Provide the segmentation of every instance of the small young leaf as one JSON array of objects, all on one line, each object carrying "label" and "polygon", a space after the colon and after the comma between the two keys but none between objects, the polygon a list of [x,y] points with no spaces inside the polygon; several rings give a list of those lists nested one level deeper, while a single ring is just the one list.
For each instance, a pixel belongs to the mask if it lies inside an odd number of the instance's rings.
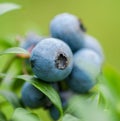
[{"label": "small young leaf", "polygon": [[12,103],[12,105],[14,108],[21,107],[21,105],[17,96],[12,92],[4,90],[0,90],[0,95],[2,95],[11,105]]},{"label": "small young leaf", "polygon": [[79,121],[81,120],[69,114],[66,114],[62,119],[62,121]]},{"label": "small young leaf", "polygon": [[30,56],[29,52],[22,48],[18,47],[12,47],[14,48],[10,48],[2,52],[0,52],[0,55],[11,54],[23,54],[27,56]]},{"label": "small young leaf", "polygon": [[12,119],[12,121],[42,121],[34,114],[33,114],[22,108],[17,108],[14,113]]},{"label": "small young leaf", "polygon": [[21,7],[22,6],[12,3],[1,3],[0,6],[0,15],[1,15],[5,13],[13,10],[20,9]]},{"label": "small young leaf", "polygon": [[23,76],[19,76],[16,78],[22,79],[29,82],[33,85],[39,90],[47,96],[56,107],[56,108],[60,111],[61,117],[63,113],[62,106],[59,95],[58,94],[54,89],[55,88],[53,88],[48,84],[44,82],[40,81],[39,82],[34,78],[31,76],[25,75],[21,75]]}]

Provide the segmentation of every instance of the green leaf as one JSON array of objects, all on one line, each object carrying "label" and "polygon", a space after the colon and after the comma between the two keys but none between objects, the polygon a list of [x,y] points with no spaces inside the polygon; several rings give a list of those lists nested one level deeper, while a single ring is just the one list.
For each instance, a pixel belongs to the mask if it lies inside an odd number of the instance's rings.
[{"label": "green leaf", "polygon": [[22,108],[17,108],[14,113],[12,119],[12,121],[42,121],[34,114],[33,114]]},{"label": "green leaf", "polygon": [[[105,85],[104,84],[100,84],[98,85],[98,89],[99,89],[100,93],[106,99],[106,104],[108,104],[106,105],[107,107],[110,105],[110,106],[115,107],[116,104],[116,98],[115,95],[112,94],[113,92],[110,91],[110,89]],[[113,98],[114,97],[114,98]],[[107,105],[108,105],[108,106]]]},{"label": "green leaf", "polygon": [[21,7],[22,6],[12,3],[1,3],[0,6],[0,15],[5,14],[5,13],[13,10],[20,9]]},{"label": "green leaf", "polygon": [[7,119],[5,115],[0,111],[0,121],[7,121]]},{"label": "green leaf", "polygon": [[32,84],[39,90],[47,96],[56,107],[60,112],[61,116],[63,115],[62,105],[60,99],[59,95],[58,94],[52,86],[49,86],[51,85],[44,82],[40,81],[39,82],[34,78],[31,76],[25,75],[21,75],[23,76],[19,76],[16,78],[22,79],[31,83]]},{"label": "green leaf", "polygon": [[89,101],[92,102],[96,104],[97,106],[99,103],[100,93],[96,93],[98,94],[94,94],[87,100],[91,100]]},{"label": "green leaf", "polygon": [[89,103],[87,99],[86,101],[86,97],[85,99],[83,95],[81,96],[75,96],[70,100],[68,108],[66,111],[66,112],[71,114],[75,116],[81,120],[84,121],[109,121],[107,111],[106,113],[103,108],[103,110],[97,106],[93,104],[95,103],[90,102]]},{"label": "green leaf", "polygon": [[0,46],[6,48],[14,46],[13,45],[13,43],[11,43],[10,39],[8,39],[0,38]]},{"label": "green leaf", "polygon": [[103,71],[103,75],[102,78],[100,78],[103,82],[104,83],[105,82],[108,87],[109,85],[109,87],[112,91],[113,92],[117,95],[119,95],[120,93],[120,73],[110,66],[105,66]]},{"label": "green leaf", "polygon": [[11,105],[12,103],[12,105],[14,108],[21,107],[21,105],[17,96],[12,92],[4,90],[0,90],[0,95],[2,95]]},{"label": "green leaf", "polygon": [[62,121],[81,121],[79,119],[69,114],[66,114],[62,119]]},{"label": "green leaf", "polygon": [[2,52],[0,52],[0,55],[11,54],[25,54],[27,56],[31,55],[29,53],[29,52],[22,48],[18,47],[12,47],[14,48],[10,48]]},{"label": "green leaf", "polygon": [[0,73],[0,78],[2,78],[6,76],[6,74],[2,73]]},{"label": "green leaf", "polygon": [[1,73],[0,74],[0,85],[3,79],[6,75],[7,74]]}]

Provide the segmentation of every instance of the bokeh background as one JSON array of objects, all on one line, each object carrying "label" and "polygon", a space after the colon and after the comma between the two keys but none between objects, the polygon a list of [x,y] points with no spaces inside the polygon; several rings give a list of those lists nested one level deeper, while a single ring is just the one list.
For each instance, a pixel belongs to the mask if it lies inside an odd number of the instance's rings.
[{"label": "bokeh background", "polygon": [[120,0],[50,0],[0,0],[0,2],[13,2],[18,4],[22,6],[22,9],[18,10],[12,11],[1,16],[0,17],[0,38],[4,39],[5,38],[14,37],[19,34],[24,35],[29,31],[34,31],[38,33],[46,36],[49,35],[49,23],[52,18],[57,14],[65,12],[68,12],[76,15],[83,20],[84,23],[87,29],[87,33],[92,35],[97,38],[100,42],[104,50],[106,57],[106,62],[109,63],[115,67],[120,70],[120,12]]}]

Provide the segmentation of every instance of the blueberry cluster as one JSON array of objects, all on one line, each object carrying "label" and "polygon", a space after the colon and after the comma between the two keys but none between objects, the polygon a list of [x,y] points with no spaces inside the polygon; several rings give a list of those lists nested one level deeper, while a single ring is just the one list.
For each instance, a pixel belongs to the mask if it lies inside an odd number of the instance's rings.
[{"label": "blueberry cluster", "polygon": [[[40,37],[37,35],[30,35],[27,37],[27,41],[26,41],[21,45],[23,48],[28,50],[31,54],[30,59],[30,63],[32,70],[38,81],[43,81],[46,83],[48,83],[59,92],[61,99],[63,107],[64,109],[67,105],[67,101],[70,96],[75,93],[88,93],[92,87],[96,84],[97,80],[97,77],[100,75],[102,67],[104,60],[104,56],[103,51],[99,43],[95,38],[91,36],[86,34],[86,30],[81,20],[80,20],[75,16],[71,14],[67,13],[56,15],[50,23],[50,27],[51,37],[46,38]],[[59,115],[59,113],[55,107],[51,104],[45,95],[29,83],[25,83],[22,89],[22,100],[25,106],[32,108],[39,108],[40,106],[49,107],[50,113],[54,120],[58,119]]]}]

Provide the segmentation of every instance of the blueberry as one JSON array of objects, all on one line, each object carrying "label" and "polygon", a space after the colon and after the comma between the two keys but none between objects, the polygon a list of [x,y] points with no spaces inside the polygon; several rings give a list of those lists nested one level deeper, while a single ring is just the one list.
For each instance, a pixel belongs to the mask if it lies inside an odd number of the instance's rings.
[{"label": "blueberry", "polygon": [[87,48],[88,48],[93,50],[97,52],[101,57],[104,61],[104,56],[102,48],[100,44],[97,39],[91,36],[86,34],[85,37],[84,42],[84,46],[82,47]]},{"label": "blueberry", "polygon": [[21,44],[20,47],[21,47],[27,50],[31,53],[32,50],[37,44],[39,42],[44,38],[32,32],[31,32],[29,33],[28,33],[26,38],[25,39]]},{"label": "blueberry", "polygon": [[61,39],[62,40],[68,44],[72,50],[74,52],[81,48],[83,46],[84,40],[83,42],[84,38],[85,28],[81,21],[75,16],[71,14],[67,13],[62,13],[64,14],[60,14],[54,17],[50,24],[50,30],[52,37]]},{"label": "blueberry", "polygon": [[[26,39],[25,37],[23,41],[20,40],[21,44],[20,43],[20,47],[25,49],[26,50],[31,54],[32,49],[36,46],[38,42],[39,42],[44,38],[40,36],[35,33],[31,32],[27,34]],[[27,56],[23,54],[18,54],[19,57],[24,58],[25,58],[25,61],[22,63],[25,65],[24,68],[24,72],[27,73],[31,73],[32,71],[31,72],[30,61],[29,60],[30,56]]]},{"label": "blueberry", "polygon": [[71,90],[75,91],[73,92],[82,93],[86,93],[92,88],[94,84],[90,77],[84,72],[77,67],[75,65],[74,67],[71,74],[70,75],[66,80],[67,80],[67,83]]},{"label": "blueberry", "polygon": [[74,54],[74,62],[73,69],[71,73],[66,79],[66,81],[70,88],[74,91],[78,93],[85,93],[89,91],[94,85],[96,82],[97,78],[99,75],[101,71],[101,69],[103,62],[101,58],[98,53],[97,53],[94,51],[90,49],[82,49],[80,50]]},{"label": "blueberry", "polygon": [[35,75],[39,78],[47,82],[53,82],[60,81],[67,77],[70,73],[72,69],[73,63],[73,56],[71,50],[68,46],[67,44],[66,44],[62,41],[58,39],[52,38],[47,38],[49,39],[45,39],[38,43],[32,51],[30,59],[32,69]]},{"label": "blueberry", "polygon": [[38,108],[43,105],[44,105],[45,101],[45,95],[36,88],[31,84],[27,82],[23,85],[22,90],[22,101],[24,105],[30,108]]},{"label": "blueberry", "polygon": [[49,110],[50,115],[54,120],[58,120],[60,116],[60,114],[57,108],[53,105],[52,105]]}]

